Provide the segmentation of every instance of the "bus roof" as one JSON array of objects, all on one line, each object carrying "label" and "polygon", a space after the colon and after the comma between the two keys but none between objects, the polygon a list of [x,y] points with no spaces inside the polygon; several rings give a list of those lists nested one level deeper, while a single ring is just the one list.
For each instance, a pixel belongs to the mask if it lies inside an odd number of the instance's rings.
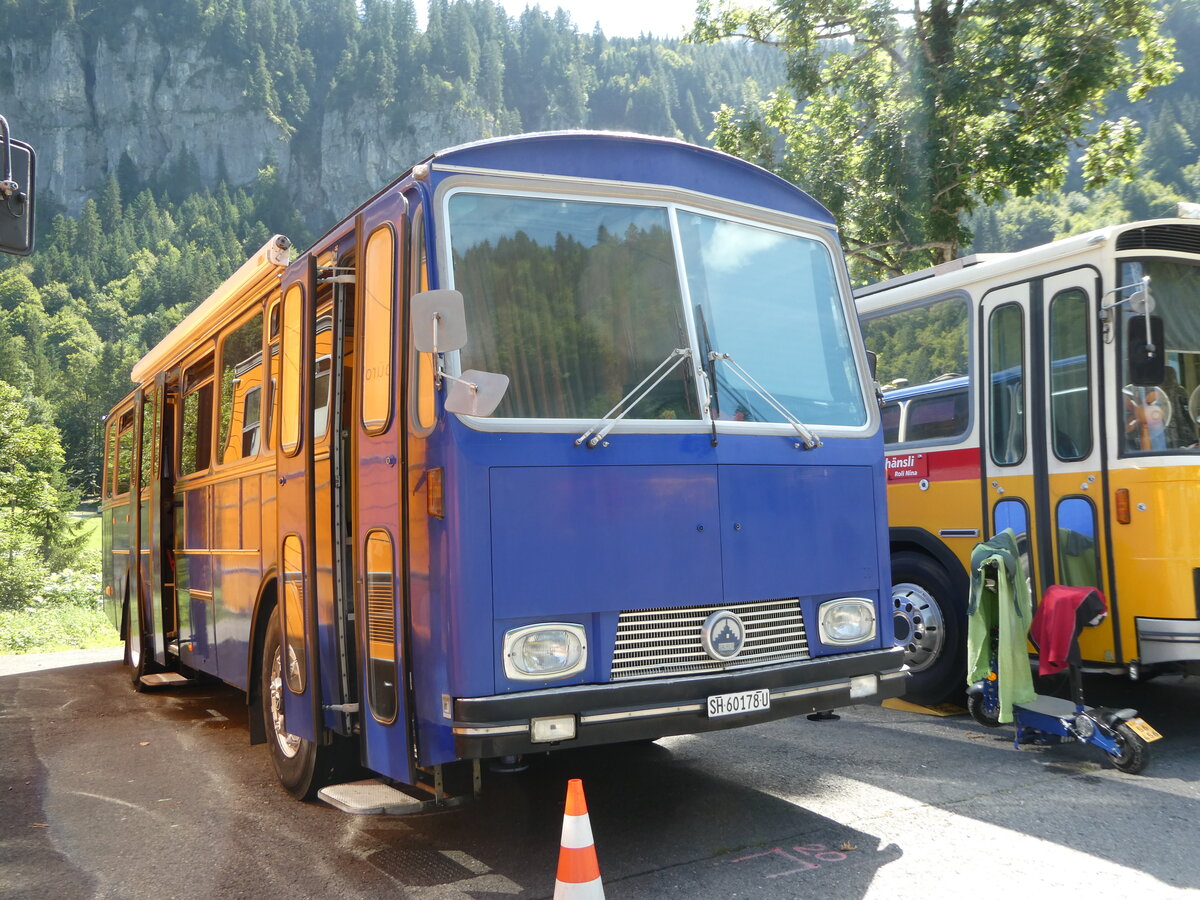
[{"label": "bus roof", "polygon": [[[1017,252],[973,255],[944,264],[855,289],[855,296],[860,313],[868,314],[882,307],[891,307],[909,300],[921,300],[934,292],[941,293],[963,288],[1001,273],[1009,280],[1019,280],[1020,270],[1031,268],[1110,245],[1117,250],[1132,249],[1200,253],[1200,240],[1168,241],[1158,245],[1153,242],[1139,242],[1137,247],[1122,247],[1120,237],[1131,232],[1182,227],[1200,237],[1200,220],[1184,218],[1166,218],[1109,226]],[[938,283],[931,289],[930,281],[936,278]]]}]

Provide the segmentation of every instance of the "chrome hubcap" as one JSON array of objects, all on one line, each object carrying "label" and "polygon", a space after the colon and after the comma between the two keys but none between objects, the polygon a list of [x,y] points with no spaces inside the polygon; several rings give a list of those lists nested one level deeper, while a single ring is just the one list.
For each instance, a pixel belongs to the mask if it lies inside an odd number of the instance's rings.
[{"label": "chrome hubcap", "polygon": [[269,695],[270,711],[275,739],[280,750],[286,758],[293,758],[300,749],[301,738],[286,731],[284,726],[283,703],[283,685],[281,655],[281,650],[275,654],[272,660],[269,682]]},{"label": "chrome hubcap", "polygon": [[904,647],[904,660],[912,672],[920,672],[932,666],[942,653],[945,639],[945,630],[942,612],[935,598],[921,586],[909,583],[893,585],[892,591],[895,644]]}]

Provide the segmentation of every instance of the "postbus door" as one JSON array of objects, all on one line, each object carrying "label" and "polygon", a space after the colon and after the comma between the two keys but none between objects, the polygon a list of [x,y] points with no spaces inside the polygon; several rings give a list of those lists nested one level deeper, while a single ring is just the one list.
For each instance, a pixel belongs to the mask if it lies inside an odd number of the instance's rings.
[{"label": "postbus door", "polygon": [[284,721],[288,732],[315,742],[320,739],[322,726],[317,629],[315,547],[316,532],[313,498],[313,378],[316,319],[314,259],[309,254],[295,261],[282,275],[281,336],[279,391],[279,426],[276,446],[278,525],[278,609],[280,616]]},{"label": "postbus door", "polygon": [[[1104,490],[1095,309],[1098,279],[1095,269],[1082,267],[991,291],[982,304],[982,374],[980,381],[985,476],[983,488],[990,535],[1011,526],[1023,551],[1035,603],[1050,584],[1096,586],[1108,596],[1104,526]],[[1097,628],[1086,629],[1080,637],[1084,659],[1095,661],[1115,660],[1111,617]]]},{"label": "postbus door", "polygon": [[359,307],[356,330],[352,432],[353,572],[358,643],[362,761],[370,769],[406,783],[415,783],[415,761],[408,695],[407,616],[405,564],[404,461],[405,405],[400,399],[404,356],[401,335],[401,298],[405,283],[406,223],[403,198],[397,196],[394,203],[381,209],[378,204],[358,219],[357,280]]}]

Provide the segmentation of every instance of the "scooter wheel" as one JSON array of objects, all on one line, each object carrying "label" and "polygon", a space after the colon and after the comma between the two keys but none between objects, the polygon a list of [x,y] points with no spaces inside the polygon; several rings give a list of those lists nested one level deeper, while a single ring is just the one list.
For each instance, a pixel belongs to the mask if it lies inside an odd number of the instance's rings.
[{"label": "scooter wheel", "polygon": [[1131,774],[1137,774],[1144,770],[1149,761],[1150,753],[1149,747],[1146,741],[1138,735],[1125,723],[1120,723],[1115,726],[1119,753],[1111,758],[1114,765],[1118,770]]},{"label": "scooter wheel", "polygon": [[998,708],[989,707],[981,693],[972,692],[968,694],[967,703],[968,712],[976,722],[986,727],[995,728],[999,726],[999,712]]}]

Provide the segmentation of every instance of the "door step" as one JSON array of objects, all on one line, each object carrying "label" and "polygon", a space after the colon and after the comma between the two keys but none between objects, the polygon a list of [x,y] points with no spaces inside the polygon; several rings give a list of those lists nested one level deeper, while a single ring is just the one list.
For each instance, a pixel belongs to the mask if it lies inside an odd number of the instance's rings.
[{"label": "door step", "polygon": [[328,786],[318,792],[319,799],[344,812],[359,815],[403,815],[443,808],[449,804],[445,801],[439,803],[433,799],[421,799],[405,793],[376,779],[368,779],[360,781]]},{"label": "door step", "polygon": [[161,672],[142,675],[139,680],[144,687],[151,688],[177,687],[196,684],[197,682],[177,672]]}]

